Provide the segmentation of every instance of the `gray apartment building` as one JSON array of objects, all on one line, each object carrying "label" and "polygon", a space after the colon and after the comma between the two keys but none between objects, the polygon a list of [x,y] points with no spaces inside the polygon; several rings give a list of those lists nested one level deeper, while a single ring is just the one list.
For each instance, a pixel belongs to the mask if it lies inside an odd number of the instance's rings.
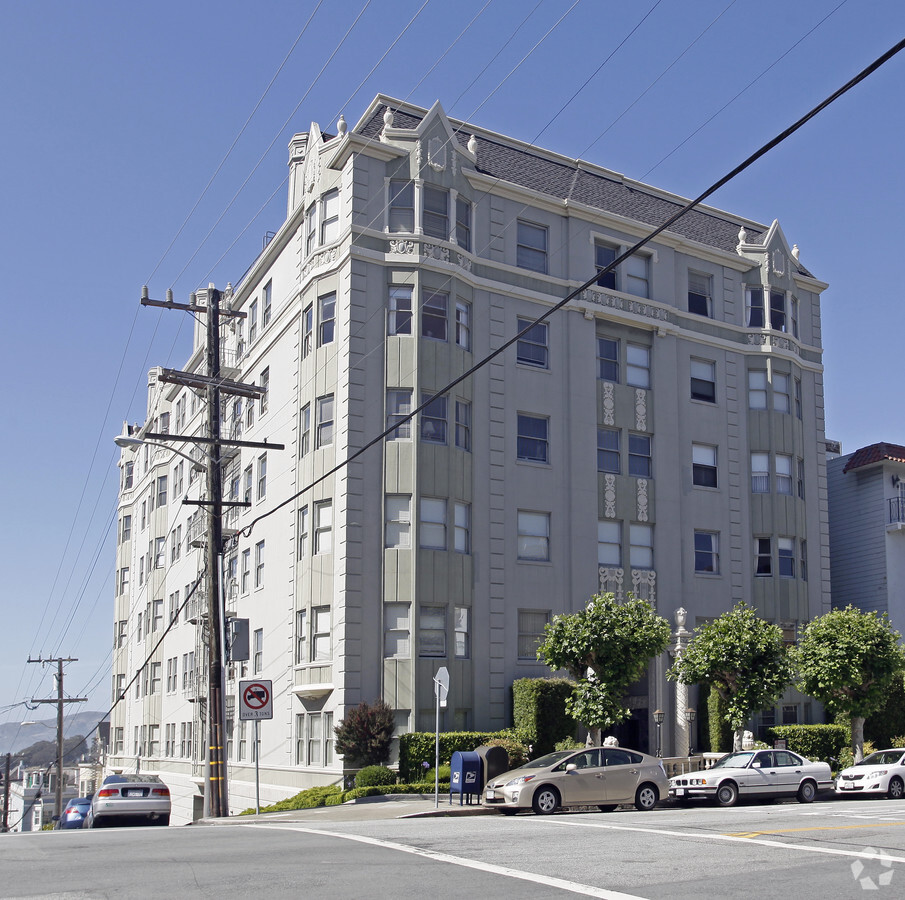
[{"label": "gray apartment building", "polygon": [[[224,555],[225,612],[249,619],[251,659],[228,666],[225,686],[231,808],[249,807],[258,755],[264,803],[343,776],[343,763],[333,751],[332,730],[352,705],[382,697],[396,711],[398,732],[434,729],[434,675],[442,665],[451,675],[443,729],[497,729],[510,725],[512,681],[551,673],[536,660],[536,645],[550,617],[577,610],[598,590],[645,597],[676,626],[675,653],[695,625],[745,600],[789,633],[830,607],[820,305],[824,284],[806,269],[776,221],[769,226],[709,207],[695,210],[408,421],[407,413],[477,364],[682,206],[682,198],[623,176],[447,117],[439,103],[427,110],[379,95],[353,127],[340,118],[334,135],[313,126],[290,142],[288,217],[224,302],[248,317],[223,324],[224,373],[267,389],[261,400],[234,399],[223,408],[223,435],[285,444],[286,450],[233,450],[222,462],[224,495],[252,505],[227,514]],[[198,816],[203,772],[206,624],[194,597],[179,611],[203,563],[204,510],[180,501],[204,497],[203,459],[186,444],[181,454],[147,443],[122,451],[115,612],[114,692],[141,673],[113,714],[109,766],[158,772],[174,793],[174,823]],[[620,731],[625,744],[654,749],[654,710],[664,711],[663,754],[688,751],[686,708],[695,698],[665,680],[671,654],[663,654],[628,699],[633,718]],[[146,419],[129,432],[205,433],[204,402],[188,388],[162,383],[151,371]],[[259,747],[236,714],[237,681],[250,675],[273,680],[274,719],[261,724]],[[809,720],[811,708],[792,692],[755,723]],[[204,326],[201,322],[186,370],[204,372]],[[399,426],[344,467],[330,471],[394,425]]]}]

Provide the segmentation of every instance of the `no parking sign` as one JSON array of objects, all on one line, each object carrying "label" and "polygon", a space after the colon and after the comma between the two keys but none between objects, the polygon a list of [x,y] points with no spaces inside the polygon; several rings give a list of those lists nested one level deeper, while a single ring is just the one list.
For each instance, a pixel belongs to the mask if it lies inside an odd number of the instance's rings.
[{"label": "no parking sign", "polygon": [[272,680],[257,679],[257,680],[239,681],[239,721],[273,719],[272,704]]}]

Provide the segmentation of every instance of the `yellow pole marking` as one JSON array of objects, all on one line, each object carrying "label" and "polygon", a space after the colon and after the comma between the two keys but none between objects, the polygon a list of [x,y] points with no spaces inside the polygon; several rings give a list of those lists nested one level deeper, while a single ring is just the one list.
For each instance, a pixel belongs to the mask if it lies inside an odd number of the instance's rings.
[{"label": "yellow pole marking", "polygon": [[816,831],[837,830],[845,830],[859,828],[873,828],[897,825],[905,825],[905,821],[895,822],[881,821],[883,822],[833,826],[820,826],[782,829],[763,831],[757,831],[737,833],[728,833],[724,836],[732,837],[747,838],[759,837],[763,835],[780,834],[798,832]]}]

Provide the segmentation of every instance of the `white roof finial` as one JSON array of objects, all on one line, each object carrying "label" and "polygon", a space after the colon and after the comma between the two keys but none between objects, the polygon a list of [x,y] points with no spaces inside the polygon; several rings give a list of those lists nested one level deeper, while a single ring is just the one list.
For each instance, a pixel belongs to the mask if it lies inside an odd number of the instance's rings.
[{"label": "white roof finial", "polygon": [[478,145],[477,142],[476,135],[472,134],[467,144],[467,149],[471,154],[476,155]]},{"label": "white roof finial", "polygon": [[797,261],[799,260],[799,255],[800,251],[798,245],[794,244],[791,252],[794,259]]},{"label": "white roof finial", "polygon": [[348,127],[343,115],[341,114],[336,126],[339,136],[345,136]]},{"label": "white roof finial", "polygon": [[390,128],[393,126],[394,116],[393,112],[388,105],[384,111],[383,119],[385,128]]}]

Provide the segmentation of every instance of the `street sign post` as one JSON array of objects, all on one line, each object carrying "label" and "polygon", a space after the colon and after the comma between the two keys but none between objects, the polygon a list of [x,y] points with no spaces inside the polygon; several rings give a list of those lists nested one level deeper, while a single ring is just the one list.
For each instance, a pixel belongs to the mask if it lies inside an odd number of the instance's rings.
[{"label": "street sign post", "polygon": [[441,667],[437,672],[433,680],[436,704],[435,735],[435,808],[439,807],[439,727],[440,707],[446,707],[449,687],[449,673],[446,667]]},{"label": "street sign post", "polygon": [[273,718],[272,699],[272,681],[264,679],[239,681],[239,721],[253,720],[254,724],[254,745],[256,800],[256,813],[260,813],[259,747],[259,721]]}]

